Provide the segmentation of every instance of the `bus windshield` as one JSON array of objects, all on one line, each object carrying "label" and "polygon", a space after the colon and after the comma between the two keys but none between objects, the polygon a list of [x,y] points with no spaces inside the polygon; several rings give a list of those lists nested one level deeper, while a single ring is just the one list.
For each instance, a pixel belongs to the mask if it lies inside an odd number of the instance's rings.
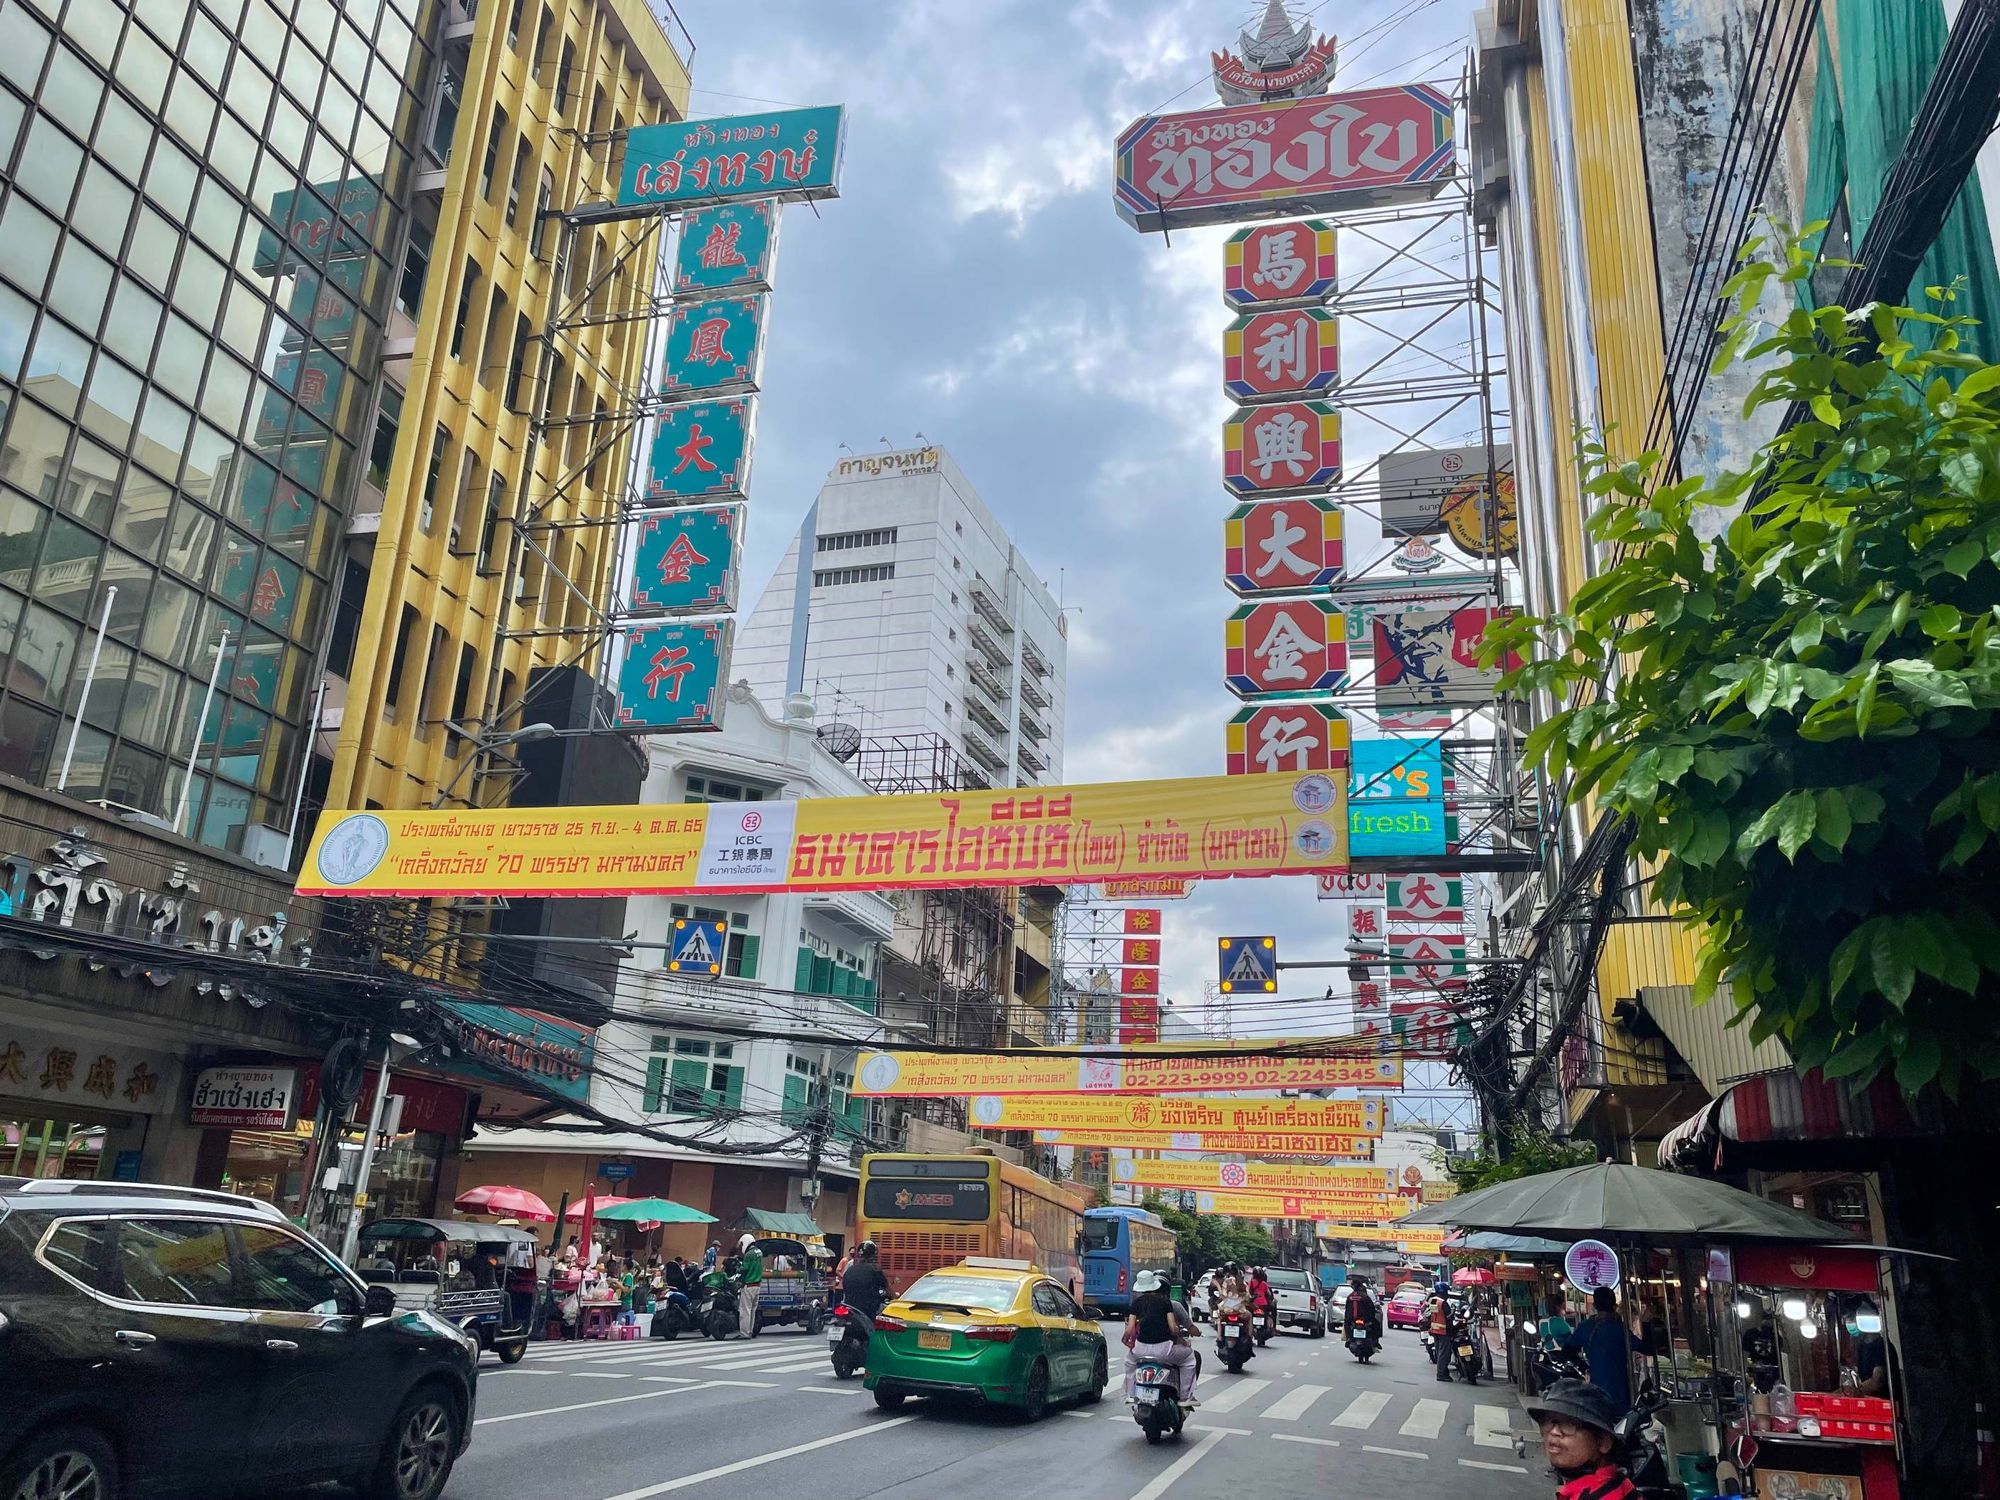
[{"label": "bus windshield", "polygon": [[1107,1218],[1086,1218],[1082,1225],[1082,1239],[1085,1250],[1105,1251],[1117,1249],[1120,1220]]}]

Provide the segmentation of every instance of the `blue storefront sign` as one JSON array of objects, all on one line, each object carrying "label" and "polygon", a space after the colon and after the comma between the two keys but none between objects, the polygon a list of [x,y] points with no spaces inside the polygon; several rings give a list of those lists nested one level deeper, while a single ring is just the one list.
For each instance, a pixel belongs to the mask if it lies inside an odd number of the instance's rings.
[{"label": "blue storefront sign", "polygon": [[767,295],[762,293],[675,305],[667,320],[661,392],[668,400],[685,400],[755,391],[759,384]]},{"label": "blue storefront sign", "polygon": [[837,197],[845,115],[842,106],[822,106],[635,127],[627,131],[618,205],[700,204],[757,199],[799,200]]},{"label": "blue storefront sign", "polygon": [[594,1030],[548,1016],[495,1005],[464,1002],[439,1002],[437,1009],[455,1044],[451,1070],[522,1090],[530,1083],[577,1102],[587,1102],[595,1043]]},{"label": "blue storefront sign", "polygon": [[637,733],[712,730],[720,728],[724,686],[733,638],[733,620],[673,622],[623,631],[624,653],[618,676],[617,727]]},{"label": "blue storefront sign", "polygon": [[724,613],[735,610],[738,602],[739,560],[745,508],[740,503],[722,506],[682,508],[638,514],[627,587],[627,614],[640,617]]},{"label": "blue storefront sign", "polygon": [[1376,857],[1445,854],[1448,838],[1442,745],[1436,740],[1371,739],[1353,742],[1349,805],[1351,857]]},{"label": "blue storefront sign", "polygon": [[635,1164],[627,1162],[602,1162],[597,1169],[597,1175],[607,1181],[618,1182],[629,1181],[635,1174]]},{"label": "blue storefront sign", "polygon": [[665,504],[741,500],[747,491],[754,425],[755,397],[743,396],[721,400],[695,402],[667,408],[660,416],[650,454],[645,496],[647,503]]},{"label": "blue storefront sign", "polygon": [[690,212],[680,222],[672,284],[675,298],[693,300],[712,296],[770,290],[775,264],[780,205],[774,201],[723,204]]}]

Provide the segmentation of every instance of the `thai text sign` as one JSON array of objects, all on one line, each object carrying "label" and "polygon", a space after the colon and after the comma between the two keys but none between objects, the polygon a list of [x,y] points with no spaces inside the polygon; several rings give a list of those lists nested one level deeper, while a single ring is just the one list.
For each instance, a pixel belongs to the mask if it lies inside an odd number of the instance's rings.
[{"label": "thai text sign", "polygon": [[454,1059],[454,1070],[519,1088],[529,1079],[543,1089],[580,1102],[588,1098],[596,1037],[594,1031],[560,1019],[510,1007],[468,1002],[443,1002],[434,1012],[460,1056]]},{"label": "thai text sign", "polygon": [[[323,812],[298,887],[326,894],[581,896],[678,893],[700,891],[855,890],[1085,883],[1116,876],[1219,877],[1334,872],[1345,868],[1345,777],[1337,772],[1305,776],[1217,777],[1037,789],[741,803],[438,812]],[[1153,924],[1127,931],[1158,932],[1158,912],[1149,908]]]},{"label": "thai text sign", "polygon": [[667,317],[661,393],[669,402],[758,390],[768,295],[760,293],[722,297],[711,301],[677,303]]},{"label": "thai text sign", "polygon": [[1116,902],[1128,900],[1178,900],[1187,898],[1192,892],[1192,882],[1181,878],[1131,877],[1100,881],[1098,889],[1100,899],[1107,902]]},{"label": "thai text sign", "polygon": [[1247,1131],[1282,1131],[1374,1136],[1383,1132],[1386,1110],[1379,1099],[1319,1101],[1189,1097],[1154,1099],[980,1096],[972,1100],[969,1113],[972,1124],[983,1128],[1013,1130],[1043,1128],[1137,1132],[1209,1131],[1226,1134]]},{"label": "thai text sign", "polygon": [[214,1067],[197,1073],[190,1096],[188,1123],[193,1126],[288,1131],[297,1123],[299,1102],[299,1073],[297,1068],[250,1067]]},{"label": "thai text sign", "polygon": [[736,607],[744,507],[740,504],[641,512],[635,520],[626,613],[634,617],[697,613],[724,613]]},{"label": "thai text sign", "polygon": [[1104,1147],[1119,1146],[1140,1150],[1217,1152],[1308,1157],[1316,1159],[1341,1158],[1364,1162],[1373,1159],[1375,1142],[1372,1136],[1327,1134],[1312,1132],[1258,1131],[1235,1133],[1200,1131],[1164,1133],[1152,1132],[1117,1132],[1106,1129],[1037,1129],[1032,1134],[1038,1143]]},{"label": "thai text sign", "polygon": [[1371,1243],[1398,1243],[1410,1254],[1441,1255],[1445,1232],[1442,1228],[1379,1226],[1356,1226],[1327,1222],[1315,1226],[1319,1237]]},{"label": "thai text sign", "polygon": [[1251,501],[1236,507],[1225,521],[1225,578],[1231,590],[1242,596],[1292,593],[1322,588],[1339,580],[1344,570],[1344,532],[1342,511],[1333,501],[1317,496],[1298,496],[1284,499]]},{"label": "thai text sign", "polygon": [[[988,1094],[1138,1094],[1337,1087],[1398,1088],[1402,1081],[1401,1057],[1377,1052],[1378,1038],[1350,1044],[1342,1037],[1206,1044],[1164,1044],[1157,1048],[1128,1049],[1119,1056],[1057,1051],[1026,1057],[985,1054],[935,1054],[901,1051],[865,1053],[856,1074],[855,1095],[884,1097],[952,1097]],[[1322,1050],[1270,1055],[1277,1050],[1306,1046]]]},{"label": "thai text sign", "polygon": [[1381,1195],[1344,1195],[1336,1193],[1263,1193],[1196,1190],[1196,1212],[1270,1218],[1350,1218],[1369,1223],[1389,1222],[1406,1214],[1410,1206]]},{"label": "thai text sign", "polygon": [[734,620],[672,622],[623,631],[624,653],[617,679],[617,727],[637,733],[719,729],[726,671],[734,629]]},{"label": "thai text sign", "polygon": [[[1446,530],[1446,512],[1464,503],[1475,503],[1486,492],[1489,475],[1489,450],[1485,445],[1444,449],[1409,449],[1383,454],[1377,462],[1381,529],[1390,536],[1435,535]],[[1512,470],[1512,449],[1502,442],[1491,449],[1491,471],[1502,474]]]},{"label": "thai text sign", "polygon": [[1413,85],[1140,118],[1122,132],[1116,144],[1115,195],[1118,214],[1142,232],[1424,200],[1435,196],[1454,169],[1454,103],[1448,96],[1426,85]]},{"label": "thai text sign", "polygon": [[1114,1180],[1150,1186],[1235,1191],[1268,1191],[1288,1194],[1385,1195],[1395,1191],[1395,1169],[1386,1167],[1337,1167],[1143,1158],[1121,1158],[1112,1165]]},{"label": "thai text sign", "polygon": [[621,206],[698,204],[757,199],[799,200],[837,197],[845,111],[839,105],[766,111],[740,116],[633,127],[627,133],[617,202]]},{"label": "thai text sign", "polygon": [[681,221],[671,287],[677,299],[698,299],[717,294],[769,290],[775,260],[779,207],[772,201],[727,204],[691,212]]}]

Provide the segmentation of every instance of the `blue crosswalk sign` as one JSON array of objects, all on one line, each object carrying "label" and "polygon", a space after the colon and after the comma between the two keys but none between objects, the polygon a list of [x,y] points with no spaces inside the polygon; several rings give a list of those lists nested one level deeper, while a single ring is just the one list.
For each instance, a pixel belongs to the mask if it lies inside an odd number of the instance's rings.
[{"label": "blue crosswalk sign", "polygon": [[677,917],[674,922],[668,966],[670,972],[719,978],[725,950],[726,922]]},{"label": "blue crosswalk sign", "polygon": [[1271,993],[1277,989],[1275,973],[1277,961],[1274,935],[1222,937],[1218,941],[1219,987],[1224,994],[1244,992]]}]

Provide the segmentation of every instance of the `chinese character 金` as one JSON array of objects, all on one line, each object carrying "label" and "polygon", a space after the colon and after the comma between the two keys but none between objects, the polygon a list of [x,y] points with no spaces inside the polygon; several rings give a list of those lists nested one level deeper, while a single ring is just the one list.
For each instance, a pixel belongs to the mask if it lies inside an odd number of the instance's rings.
[{"label": "chinese character \u91d1", "polygon": [[77,1054],[74,1050],[51,1047],[47,1052],[40,1078],[40,1085],[44,1090],[53,1088],[65,1092],[73,1080]]},{"label": "chinese character \u91d1", "polygon": [[134,1066],[123,1091],[127,1100],[136,1103],[151,1096],[157,1088],[158,1078],[142,1061]]},{"label": "chinese character \u91d1", "polygon": [[116,1074],[117,1066],[115,1059],[107,1054],[100,1054],[90,1066],[83,1087],[85,1092],[94,1093],[107,1100],[111,1098],[117,1086]]}]

